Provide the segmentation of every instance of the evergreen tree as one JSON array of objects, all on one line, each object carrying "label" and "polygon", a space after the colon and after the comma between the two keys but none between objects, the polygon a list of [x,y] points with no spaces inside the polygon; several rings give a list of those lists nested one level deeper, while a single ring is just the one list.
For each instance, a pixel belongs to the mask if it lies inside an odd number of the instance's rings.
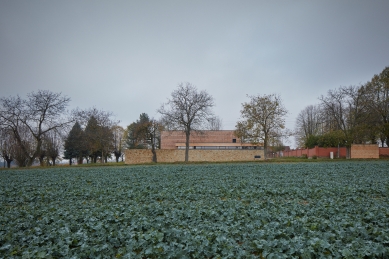
[{"label": "evergreen tree", "polygon": [[84,140],[84,133],[79,123],[77,122],[76,122],[69,133],[65,141],[64,148],[64,157],[65,159],[69,159],[69,163],[71,166],[72,162],[72,159],[75,158],[79,160],[85,155]]}]

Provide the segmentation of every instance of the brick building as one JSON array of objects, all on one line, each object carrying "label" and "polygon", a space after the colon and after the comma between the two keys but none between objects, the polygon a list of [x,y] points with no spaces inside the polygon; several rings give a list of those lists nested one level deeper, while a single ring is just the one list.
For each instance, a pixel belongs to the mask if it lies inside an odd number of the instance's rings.
[{"label": "brick building", "polygon": [[[189,143],[189,148],[192,149],[219,150],[228,149],[228,150],[247,149],[263,149],[263,145],[259,144],[258,145],[254,145],[250,143],[242,143],[240,138],[236,137],[233,130],[208,130],[206,131],[196,132],[192,132],[190,136]],[[185,133],[182,131],[161,131],[161,149],[185,149],[186,141]]]},{"label": "brick building", "polygon": [[[220,131],[212,131],[192,132],[190,139],[189,161],[196,162],[202,162],[206,161],[213,162],[244,161],[250,161],[263,160],[264,158],[263,144],[254,145],[249,143],[242,143],[240,139],[235,136],[233,130],[222,130]],[[156,149],[157,158],[158,162],[168,162],[166,163],[183,162],[185,159],[185,145],[186,139],[184,131],[161,131],[161,149]],[[131,149],[126,151],[126,164],[131,164],[152,163],[152,155],[151,150],[145,149]]]}]

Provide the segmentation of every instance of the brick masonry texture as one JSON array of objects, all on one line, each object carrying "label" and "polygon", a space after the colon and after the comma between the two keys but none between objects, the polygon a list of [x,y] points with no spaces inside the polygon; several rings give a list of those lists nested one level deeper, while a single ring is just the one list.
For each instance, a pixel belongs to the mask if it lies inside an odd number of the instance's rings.
[{"label": "brick masonry texture", "polygon": [[[235,136],[233,130],[222,130],[220,131],[204,131],[203,133],[197,132],[192,132],[190,136],[190,143],[232,143],[234,138],[236,139],[236,143],[240,143],[240,139]],[[182,131],[161,131],[161,149],[176,149],[175,143],[185,143],[185,133]]]},{"label": "brick masonry texture", "polygon": [[380,147],[379,150],[379,155],[383,157],[389,157],[389,147]]},{"label": "brick masonry texture", "polygon": [[[299,157],[303,155],[307,155],[309,157],[315,156],[320,157],[326,157],[326,158],[330,157],[330,152],[333,152],[335,158],[337,157],[338,147],[323,148],[317,146],[311,149],[300,149],[296,150],[284,151],[283,154],[286,157]],[[385,152],[384,148],[379,148],[378,145],[366,145],[362,144],[360,145],[354,144],[351,148],[351,157],[356,159],[361,158],[379,158],[380,155],[384,157]],[[346,158],[346,148],[344,147],[339,148],[340,154],[338,155],[342,158]]]},{"label": "brick masonry texture", "polygon": [[[241,161],[249,161],[264,160],[264,150],[189,150],[189,162],[218,162]],[[152,163],[152,155],[151,150],[145,149],[132,149],[130,150],[126,150],[125,157],[126,157],[125,162],[127,164],[135,164]],[[185,150],[171,149],[159,149],[161,150],[156,150],[157,154],[157,161],[170,163],[177,162],[185,162]],[[261,158],[253,158],[256,156],[261,156]]]},{"label": "brick masonry texture", "polygon": [[374,158],[378,159],[379,157],[379,149],[378,145],[362,145],[364,144],[358,145],[354,144],[351,148],[351,158]]}]

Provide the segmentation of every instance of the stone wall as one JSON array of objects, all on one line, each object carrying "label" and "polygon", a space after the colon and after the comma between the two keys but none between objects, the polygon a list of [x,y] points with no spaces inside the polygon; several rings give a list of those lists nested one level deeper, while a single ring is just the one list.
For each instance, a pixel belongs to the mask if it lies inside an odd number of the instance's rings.
[{"label": "stone wall", "polygon": [[[201,162],[205,161],[212,162],[218,162],[241,161],[247,161],[264,160],[264,150],[189,150],[189,162]],[[145,149],[132,149],[130,150],[126,150],[125,157],[126,157],[125,162],[127,164],[135,164],[152,163],[152,155],[151,150]],[[185,158],[185,150],[171,149],[160,149],[156,150],[157,154],[157,161],[170,163],[177,162],[184,162]],[[260,158],[255,158],[255,156],[260,156]]]},{"label": "stone wall", "polygon": [[375,145],[354,144],[353,144],[351,148],[351,158],[374,158],[378,159],[379,157],[379,149],[378,145],[374,144]]}]

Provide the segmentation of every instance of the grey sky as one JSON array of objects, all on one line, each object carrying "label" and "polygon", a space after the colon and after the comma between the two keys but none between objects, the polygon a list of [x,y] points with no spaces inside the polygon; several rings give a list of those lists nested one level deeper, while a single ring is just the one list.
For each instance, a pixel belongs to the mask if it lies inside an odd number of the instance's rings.
[{"label": "grey sky", "polygon": [[180,82],[189,82],[197,86],[199,90],[206,89],[215,99],[215,113],[223,119],[224,129],[233,129],[240,115],[241,103],[248,100],[247,95],[279,93],[290,113],[287,119],[287,127],[293,129],[296,115],[308,105],[318,103],[317,98],[329,90],[342,86],[363,84],[389,65],[389,0],[355,1],[159,1],[29,1],[1,0],[0,8],[0,96],[18,95],[24,96],[29,92],[40,89],[63,93],[72,99],[70,109],[77,107],[84,108],[96,107],[114,113],[123,127],[135,121],[143,111],[155,118],[160,117],[156,111]]}]

